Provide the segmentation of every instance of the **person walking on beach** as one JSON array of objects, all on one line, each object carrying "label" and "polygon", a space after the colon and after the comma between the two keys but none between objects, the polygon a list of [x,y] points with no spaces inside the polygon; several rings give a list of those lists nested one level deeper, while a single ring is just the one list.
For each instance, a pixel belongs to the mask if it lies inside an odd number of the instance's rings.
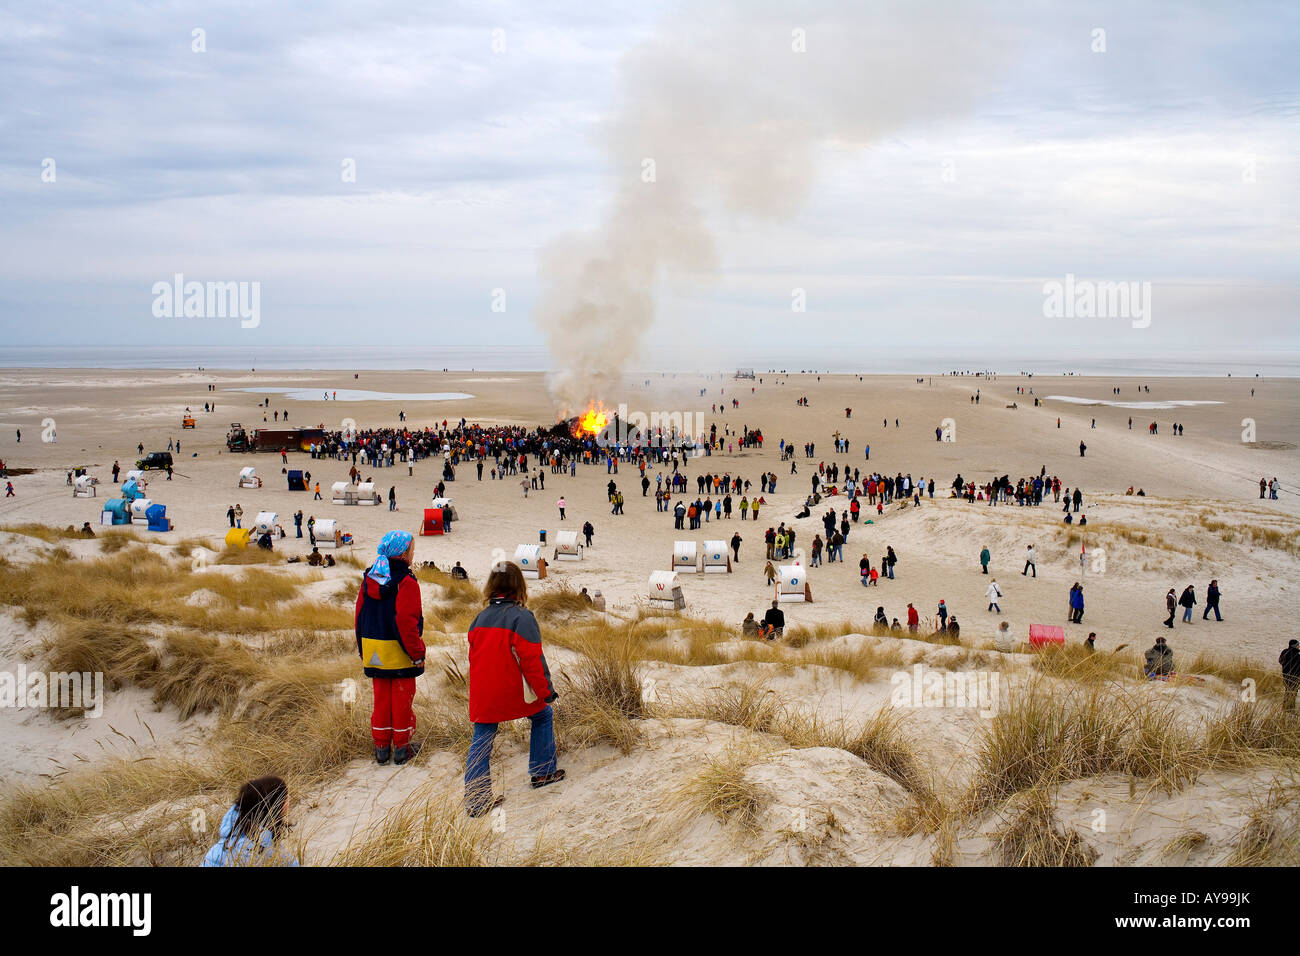
[{"label": "person walking on beach", "polygon": [[897,557],[893,547],[888,545],[885,563],[887,568],[887,575],[892,581],[895,576],[894,569],[897,562]]},{"label": "person walking on beach", "polygon": [[730,541],[730,546],[733,552],[733,559],[737,564],[739,561],[739,554],[740,546],[743,540],[738,531],[733,534],[733,535]]},{"label": "person walking on beach", "polygon": [[464,776],[466,809],[471,817],[480,817],[504,801],[504,796],[492,797],[490,760],[498,724],[527,717],[531,723],[528,772],[533,789],[563,781],[566,771],[557,767],[552,705],[558,698],[544,654],[539,626],[533,613],[527,609],[527,585],[520,568],[512,562],[500,562],[493,567],[483,592],[486,605],[469,627],[469,717],[474,726]]},{"label": "person walking on beach", "polygon": [[314,495],[313,500],[322,500],[320,489],[320,484],[318,480],[314,486]]},{"label": "person walking on beach", "polygon": [[1168,613],[1168,618],[1163,622],[1165,626],[1171,629],[1174,627],[1174,619],[1178,604],[1178,597],[1174,588],[1170,588],[1165,596]]},{"label": "person walking on beach", "polygon": [[1220,590],[1216,579],[1212,579],[1208,586],[1206,594],[1206,603],[1203,615],[1203,620],[1207,619],[1212,609],[1215,614],[1217,621],[1221,622],[1222,618],[1219,610]]},{"label": "person walking on beach", "polygon": [[113,481],[115,484],[119,482],[120,466],[119,462],[115,459],[112,470]]},{"label": "person walking on beach", "polygon": [[585,540],[585,546],[589,549],[592,545],[592,540],[594,533],[594,527],[590,521],[585,521],[582,529]]},{"label": "person walking on beach", "polygon": [[307,524],[309,543],[313,548],[314,552],[317,541],[314,532],[315,520],[313,515],[308,517]]},{"label": "person walking on beach", "polygon": [[1022,572],[1022,576],[1026,576],[1032,568],[1034,577],[1036,578],[1036,573],[1035,552],[1032,544],[1027,546],[1025,569]]},{"label": "person walking on beach", "polygon": [[1079,582],[1075,582],[1069,594],[1069,609],[1070,607],[1069,619],[1071,623],[1081,623],[1084,610],[1083,587]]},{"label": "person walking on beach", "polygon": [[1291,639],[1278,658],[1282,669],[1283,685],[1283,708],[1285,712],[1294,712],[1296,703],[1297,692],[1300,688],[1300,640]]},{"label": "person walking on beach", "polygon": [[1081,440],[1079,447],[1080,457],[1085,457],[1086,448],[1086,444]]},{"label": "person walking on beach", "polygon": [[304,515],[300,508],[293,516],[296,532],[296,538],[300,539],[303,538],[303,525]]},{"label": "person walking on beach", "polygon": [[910,601],[907,606],[907,628],[910,633],[917,633],[919,626],[919,613]]},{"label": "person walking on beach", "polygon": [[1193,585],[1189,585],[1185,589],[1179,599],[1179,604],[1184,608],[1183,619],[1184,623],[1192,623],[1192,618],[1193,608],[1197,603]]},{"label": "person walking on beach", "polygon": [[233,505],[228,507],[227,511],[227,515],[229,523],[229,527],[233,529],[236,526],[235,521],[235,513]]},{"label": "person walking on beach", "polygon": [[979,559],[982,570],[982,574],[987,575],[988,571],[987,569],[991,559],[991,553],[987,546],[986,546],[981,549]]},{"label": "person walking on beach", "polygon": [[416,678],[424,673],[426,649],[423,634],[422,597],[419,583],[410,568],[414,554],[414,539],[410,532],[394,529],[381,538],[374,563],[364,573],[355,608],[356,645],[366,675],[373,683],[372,737],[377,764],[404,764],[418,753],[421,745],[411,739],[417,721],[412,706],[416,688]]},{"label": "person walking on beach", "polygon": [[559,512],[561,522],[566,519],[565,511],[566,507],[566,499],[562,496],[557,500],[557,505]]},{"label": "person walking on beach", "polygon": [[395,486],[391,486],[388,492],[389,510],[391,512],[397,510]]},{"label": "person walking on beach", "polygon": [[234,507],[235,528],[242,528],[242,516],[243,512],[242,505],[237,503]]},{"label": "person walking on beach", "polygon": [[999,602],[1002,593],[996,582],[996,578],[992,578],[986,591],[986,595],[989,601],[988,610],[991,612],[996,611],[1001,614]]}]

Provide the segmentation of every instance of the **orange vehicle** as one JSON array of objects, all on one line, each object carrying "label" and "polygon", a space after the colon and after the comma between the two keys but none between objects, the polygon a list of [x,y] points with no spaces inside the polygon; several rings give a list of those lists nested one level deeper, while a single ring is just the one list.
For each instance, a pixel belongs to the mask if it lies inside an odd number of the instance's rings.
[{"label": "orange vehicle", "polygon": [[189,429],[196,428],[196,421],[194,417],[187,414],[183,419],[182,424],[182,429]]}]

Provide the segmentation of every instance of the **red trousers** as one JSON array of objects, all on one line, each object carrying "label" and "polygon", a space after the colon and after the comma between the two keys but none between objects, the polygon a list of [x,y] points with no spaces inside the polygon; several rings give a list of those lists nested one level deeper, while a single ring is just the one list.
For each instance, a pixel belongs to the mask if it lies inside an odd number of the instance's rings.
[{"label": "red trousers", "polygon": [[416,687],[416,677],[399,678],[373,678],[374,705],[372,715],[372,735],[375,746],[379,748],[389,747],[402,748],[409,744],[415,725],[415,717],[412,705]]}]

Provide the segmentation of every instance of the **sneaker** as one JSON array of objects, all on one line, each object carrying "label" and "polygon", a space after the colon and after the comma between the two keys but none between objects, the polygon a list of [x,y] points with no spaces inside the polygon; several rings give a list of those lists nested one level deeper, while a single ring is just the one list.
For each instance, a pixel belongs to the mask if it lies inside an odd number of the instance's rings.
[{"label": "sneaker", "polygon": [[476,818],[481,817],[488,813],[492,810],[504,803],[504,795],[497,796],[484,806],[480,808],[467,810],[468,815],[472,818]]},{"label": "sneaker", "polygon": [[406,747],[396,748],[393,754],[393,763],[396,765],[403,765],[420,752],[420,743],[412,742]]},{"label": "sneaker", "polygon": [[533,788],[538,788],[562,781],[566,775],[565,769],[558,769],[550,774],[531,777],[531,784]]},{"label": "sneaker", "polygon": [[375,754],[376,760],[379,765],[386,765],[389,761],[392,754],[390,747],[375,747]]}]

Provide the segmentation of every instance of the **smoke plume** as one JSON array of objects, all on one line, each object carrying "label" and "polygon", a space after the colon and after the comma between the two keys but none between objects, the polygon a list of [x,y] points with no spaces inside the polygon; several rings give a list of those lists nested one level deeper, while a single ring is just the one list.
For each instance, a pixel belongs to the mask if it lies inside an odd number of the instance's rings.
[{"label": "smoke plume", "polygon": [[718,259],[708,220],[719,214],[733,219],[782,220],[795,214],[817,183],[819,159],[827,147],[868,146],[893,131],[962,111],[983,84],[996,43],[970,8],[921,4],[845,3],[776,4],[752,0],[717,4],[704,13],[677,15],[622,62],[619,107],[602,127],[602,141],[617,189],[602,223],[594,233],[561,237],[543,250],[539,262],[542,285],[536,316],[552,352],[551,393],[564,413],[580,410],[595,398],[609,398],[645,342],[655,318],[657,290],[663,279],[712,271]]}]

